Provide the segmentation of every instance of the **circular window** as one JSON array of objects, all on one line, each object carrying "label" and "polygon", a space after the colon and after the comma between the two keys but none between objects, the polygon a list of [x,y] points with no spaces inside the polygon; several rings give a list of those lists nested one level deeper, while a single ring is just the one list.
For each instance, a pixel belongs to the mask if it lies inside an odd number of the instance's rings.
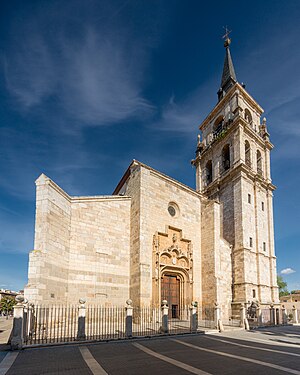
[{"label": "circular window", "polygon": [[175,216],[176,215],[176,211],[174,207],[173,206],[169,206],[168,209],[168,211],[171,216]]},{"label": "circular window", "polygon": [[174,217],[178,216],[179,212],[179,208],[178,208],[177,204],[176,204],[172,202],[170,203],[169,203],[168,207],[168,211],[171,216]]}]

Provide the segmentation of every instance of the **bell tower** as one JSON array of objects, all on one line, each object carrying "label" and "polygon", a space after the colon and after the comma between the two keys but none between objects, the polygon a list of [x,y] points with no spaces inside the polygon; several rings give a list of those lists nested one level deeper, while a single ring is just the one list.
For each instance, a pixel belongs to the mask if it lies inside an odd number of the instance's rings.
[{"label": "bell tower", "polygon": [[276,275],[276,259],[274,251],[273,206],[272,206],[274,186],[271,181],[270,168],[270,152],[274,146],[270,141],[265,118],[261,119],[263,110],[260,106],[237,80],[230,52],[230,40],[226,31],[224,46],[226,51],[220,89],[218,91],[218,102],[200,126],[202,137],[198,136],[198,141],[195,160],[191,163],[196,167],[196,189],[209,199],[219,202],[220,208],[221,237],[231,245],[232,251],[232,314],[238,313],[241,304],[256,301],[263,305],[269,305],[273,303],[279,303]]}]

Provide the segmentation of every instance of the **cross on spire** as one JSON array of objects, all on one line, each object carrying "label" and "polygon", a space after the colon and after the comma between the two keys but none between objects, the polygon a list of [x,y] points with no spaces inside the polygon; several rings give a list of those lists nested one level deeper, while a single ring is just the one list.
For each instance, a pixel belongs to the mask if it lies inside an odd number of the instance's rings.
[{"label": "cross on spire", "polygon": [[227,38],[228,40],[229,35],[232,31],[228,29],[227,24],[224,28],[224,25],[223,27],[225,31],[225,33],[223,37],[222,38],[226,40]]}]

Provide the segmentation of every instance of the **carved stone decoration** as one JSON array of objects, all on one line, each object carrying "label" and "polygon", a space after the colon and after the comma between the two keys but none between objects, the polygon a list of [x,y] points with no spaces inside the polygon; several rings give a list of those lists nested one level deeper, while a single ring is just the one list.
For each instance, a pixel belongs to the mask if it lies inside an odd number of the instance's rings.
[{"label": "carved stone decoration", "polygon": [[160,293],[161,279],[166,274],[176,275],[180,279],[181,301],[182,306],[190,304],[192,297],[192,292],[193,276],[193,254],[191,241],[182,237],[182,230],[169,226],[168,226],[165,233],[163,232],[157,232],[153,237],[153,302],[159,306],[160,301]]}]

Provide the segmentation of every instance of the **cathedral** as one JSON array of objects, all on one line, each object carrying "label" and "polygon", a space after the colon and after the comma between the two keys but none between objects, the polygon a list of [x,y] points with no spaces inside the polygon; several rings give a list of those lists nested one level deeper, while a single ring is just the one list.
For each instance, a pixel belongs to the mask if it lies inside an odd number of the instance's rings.
[{"label": "cathedral", "polygon": [[76,304],[81,297],[89,303],[106,306],[124,305],[128,298],[132,299],[134,306],[160,306],[163,299],[167,301],[173,316],[177,317],[181,309],[196,301],[201,308],[219,305],[224,317],[237,316],[242,305],[254,301],[265,307],[279,303],[274,246],[273,210],[272,206],[274,186],[270,174],[270,152],[274,146],[270,141],[265,118],[261,118],[263,110],[260,106],[237,80],[230,52],[230,38],[225,39],[225,59],[217,103],[201,124],[193,165],[196,177],[196,190],[136,160],[131,163],[113,192],[111,196],[71,196],[43,173],[36,181],[36,209],[34,249],[29,256],[28,284],[25,289],[25,297],[31,302],[38,304]]}]

